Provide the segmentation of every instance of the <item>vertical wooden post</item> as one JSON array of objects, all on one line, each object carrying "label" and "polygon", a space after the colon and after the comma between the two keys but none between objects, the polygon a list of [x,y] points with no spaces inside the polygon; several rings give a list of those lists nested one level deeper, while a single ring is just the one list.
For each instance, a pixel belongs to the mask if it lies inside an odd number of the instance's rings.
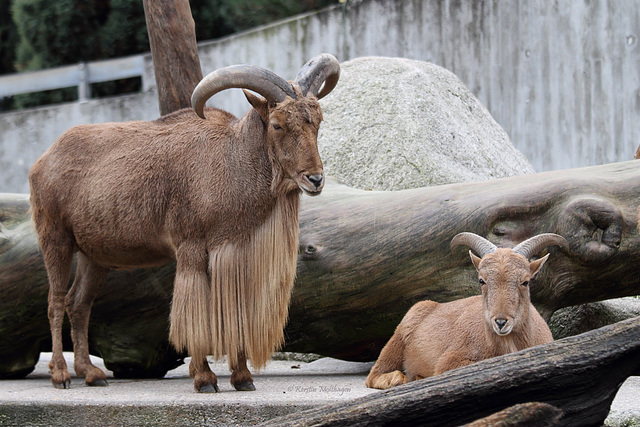
[{"label": "vertical wooden post", "polygon": [[190,100],[191,94],[196,85],[203,78],[199,60],[195,32],[195,26],[188,0],[143,0],[145,14],[158,91],[160,114],[164,115],[191,105]]}]

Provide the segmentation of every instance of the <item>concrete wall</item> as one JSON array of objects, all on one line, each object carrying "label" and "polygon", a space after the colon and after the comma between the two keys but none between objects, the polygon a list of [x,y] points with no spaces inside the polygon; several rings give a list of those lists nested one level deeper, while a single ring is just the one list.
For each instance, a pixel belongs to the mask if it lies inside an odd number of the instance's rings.
[{"label": "concrete wall", "polygon": [[[459,76],[509,134],[514,144],[532,163],[537,171],[564,169],[632,159],[640,140],[640,0],[547,1],[537,0],[356,0],[315,13],[308,14],[219,40],[200,44],[200,59],[205,73],[222,66],[238,63],[249,63],[269,68],[291,80],[306,60],[321,52],[332,52],[340,61],[370,55],[403,57],[432,62],[450,70]],[[143,77],[145,92],[138,95],[57,106],[0,115],[0,192],[28,192],[27,170],[40,154],[68,127],[82,123],[155,118],[158,114],[150,66]],[[212,104],[241,115],[248,107],[238,90],[214,96]]]}]

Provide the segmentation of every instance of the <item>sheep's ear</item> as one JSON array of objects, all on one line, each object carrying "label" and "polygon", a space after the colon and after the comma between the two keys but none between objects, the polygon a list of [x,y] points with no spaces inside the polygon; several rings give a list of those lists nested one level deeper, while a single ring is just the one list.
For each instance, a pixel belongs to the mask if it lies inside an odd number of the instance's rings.
[{"label": "sheep's ear", "polygon": [[543,257],[534,261],[531,262],[530,265],[531,278],[533,278],[541,268],[544,264],[548,258],[550,254],[548,254]]},{"label": "sheep's ear", "polygon": [[268,112],[268,102],[266,99],[259,96],[243,88],[243,91],[247,100],[257,111],[261,117],[264,123],[268,123],[269,119]]},{"label": "sheep's ear", "polygon": [[479,269],[479,265],[481,260],[481,258],[477,256],[470,250],[469,252],[472,262],[477,270]]}]

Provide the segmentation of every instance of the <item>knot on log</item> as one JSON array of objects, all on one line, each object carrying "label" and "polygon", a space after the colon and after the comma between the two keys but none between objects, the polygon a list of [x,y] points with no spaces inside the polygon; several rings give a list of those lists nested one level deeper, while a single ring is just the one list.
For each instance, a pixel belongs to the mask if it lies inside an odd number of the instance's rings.
[{"label": "knot on log", "polygon": [[575,256],[585,263],[600,263],[608,260],[618,251],[622,240],[622,233],[623,217],[619,209],[607,200],[593,198],[578,198],[568,203],[558,220],[557,233],[565,237],[569,242],[571,254]]}]

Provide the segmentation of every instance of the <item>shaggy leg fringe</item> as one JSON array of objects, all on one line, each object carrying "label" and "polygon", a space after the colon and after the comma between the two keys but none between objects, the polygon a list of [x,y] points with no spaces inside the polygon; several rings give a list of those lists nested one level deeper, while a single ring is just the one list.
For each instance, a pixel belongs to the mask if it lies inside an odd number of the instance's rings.
[{"label": "shaggy leg fringe", "polygon": [[192,357],[203,358],[210,352],[208,344],[211,338],[210,318],[211,298],[210,284],[206,272],[180,272],[176,274],[170,318],[171,322],[169,340],[179,351],[187,350]]},{"label": "shaggy leg fringe", "polygon": [[237,367],[239,363],[238,354],[242,353],[250,360],[255,369],[262,368],[285,339],[283,330],[287,320],[290,297],[295,277],[298,246],[298,217],[299,195],[294,193],[278,200],[272,214],[263,225],[257,229],[248,241],[227,244],[209,249],[208,272],[182,271],[179,263],[176,275],[171,312],[170,342],[179,350],[187,350],[192,357],[205,357],[209,354],[220,360],[226,353],[230,367]]}]

